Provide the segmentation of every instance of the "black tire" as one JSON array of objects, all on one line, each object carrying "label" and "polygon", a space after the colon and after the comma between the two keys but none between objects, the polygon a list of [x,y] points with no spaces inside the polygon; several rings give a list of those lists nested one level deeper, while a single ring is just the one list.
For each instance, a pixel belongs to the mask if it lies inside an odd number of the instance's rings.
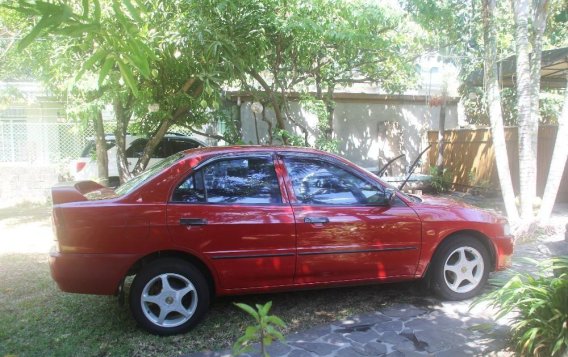
[{"label": "black tire", "polygon": [[[165,258],[153,262],[143,268],[135,277],[131,286],[129,300],[131,312],[138,325],[151,333],[164,336],[178,334],[186,332],[195,326],[205,314],[209,306],[210,300],[209,286],[203,274],[190,263],[180,259],[172,258]],[[160,321],[162,310],[164,318]]]},{"label": "black tire", "polygon": [[[490,264],[489,254],[485,246],[479,241],[471,236],[463,235],[450,237],[440,245],[433,258],[431,264],[431,284],[435,293],[445,300],[465,300],[477,295],[483,288],[487,281],[489,273],[491,269]],[[459,259],[463,257],[465,261]],[[456,274],[454,270],[458,271]]]}]

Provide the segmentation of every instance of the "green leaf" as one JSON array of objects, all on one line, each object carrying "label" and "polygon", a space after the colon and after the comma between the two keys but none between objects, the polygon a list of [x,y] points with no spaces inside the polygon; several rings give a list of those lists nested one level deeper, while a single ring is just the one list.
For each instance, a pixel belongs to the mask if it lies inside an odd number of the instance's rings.
[{"label": "green leaf", "polygon": [[286,325],[283,320],[282,320],[278,317],[274,315],[271,315],[266,318],[268,322],[281,327],[285,329]]},{"label": "green leaf", "polygon": [[142,20],[138,11],[129,0],[122,0],[122,2],[126,7],[129,13],[133,19],[139,22],[142,22]]},{"label": "green leaf", "polygon": [[97,22],[100,22],[101,16],[101,9],[99,0],[93,0],[94,8],[94,17]]},{"label": "green leaf", "polygon": [[269,311],[272,306],[272,301],[270,301],[265,304],[265,305],[260,308],[260,312],[262,316],[266,316],[267,315]]},{"label": "green leaf", "polygon": [[[257,312],[250,306],[246,304],[242,303],[236,303],[234,304],[243,310],[248,313],[255,318],[255,320],[259,321],[259,316]],[[200,105],[204,108],[208,107],[207,106],[207,102],[204,100],[203,99],[200,103]]]},{"label": "green leaf", "polygon": [[89,14],[89,0],[82,0],[82,6],[83,10],[82,17],[85,19],[87,19]]},{"label": "green leaf", "polygon": [[19,42],[18,47],[20,51],[24,49],[28,46],[45,30],[49,27],[55,26],[59,23],[55,16],[49,14],[45,14],[41,19],[31,31]]},{"label": "green leaf", "polygon": [[135,97],[137,97],[139,92],[137,87],[137,83],[131,70],[130,67],[118,59],[117,61],[116,61],[118,65],[123,78]]},{"label": "green leaf", "polygon": [[103,65],[99,74],[98,84],[99,88],[101,87],[104,82],[110,71],[113,67],[115,63],[115,60],[113,56],[108,56],[103,64]]},{"label": "green leaf", "polygon": [[89,70],[94,67],[94,65],[105,57],[106,57],[108,53],[105,49],[100,49],[94,53],[90,58],[86,60],[79,72],[77,74],[75,78],[75,82],[77,82],[87,70]]},{"label": "green leaf", "polygon": [[[200,104],[202,108],[205,108],[203,109],[207,108],[208,105],[206,100],[204,99],[202,100],[201,100]],[[255,315],[258,316],[258,315],[255,311]],[[251,307],[250,309],[254,311]],[[258,318],[257,316],[256,318]]]}]

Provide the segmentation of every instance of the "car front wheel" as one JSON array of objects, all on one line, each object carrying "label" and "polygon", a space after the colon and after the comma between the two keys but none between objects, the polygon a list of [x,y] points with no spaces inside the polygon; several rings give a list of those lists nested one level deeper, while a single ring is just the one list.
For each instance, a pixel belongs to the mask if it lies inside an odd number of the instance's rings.
[{"label": "car front wheel", "polygon": [[490,267],[489,255],[484,245],[476,239],[466,236],[456,237],[444,242],[436,254],[432,262],[433,268],[432,282],[436,292],[443,298],[449,300],[462,300],[470,298],[478,294],[485,284],[488,278]]},{"label": "car front wheel", "polygon": [[202,273],[188,262],[178,259],[168,259],[157,260],[145,267],[137,274],[132,284],[130,292],[130,308],[134,318],[140,326],[152,333],[159,335],[171,335],[186,332],[197,324],[207,310],[210,301],[208,285]]}]

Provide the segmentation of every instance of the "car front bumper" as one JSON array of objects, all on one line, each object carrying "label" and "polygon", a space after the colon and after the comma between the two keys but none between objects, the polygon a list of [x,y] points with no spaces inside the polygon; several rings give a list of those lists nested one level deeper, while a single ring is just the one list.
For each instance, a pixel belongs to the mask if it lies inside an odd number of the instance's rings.
[{"label": "car front bumper", "polygon": [[496,253],[495,270],[504,270],[512,265],[512,259],[514,248],[514,238],[511,236],[502,236],[504,237],[499,237],[494,240],[495,245],[496,249]]},{"label": "car front bumper", "polygon": [[116,294],[120,283],[137,258],[134,254],[86,254],[60,253],[53,249],[50,253],[49,262],[52,277],[62,291],[76,293],[106,295],[112,295]]}]

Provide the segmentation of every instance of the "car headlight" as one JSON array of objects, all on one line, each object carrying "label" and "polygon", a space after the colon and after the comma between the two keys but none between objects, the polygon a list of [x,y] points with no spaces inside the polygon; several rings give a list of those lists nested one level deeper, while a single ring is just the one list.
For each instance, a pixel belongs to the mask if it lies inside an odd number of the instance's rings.
[{"label": "car headlight", "polygon": [[503,232],[505,236],[507,236],[511,235],[511,231],[510,226],[508,222],[504,222],[506,223],[503,223]]}]

